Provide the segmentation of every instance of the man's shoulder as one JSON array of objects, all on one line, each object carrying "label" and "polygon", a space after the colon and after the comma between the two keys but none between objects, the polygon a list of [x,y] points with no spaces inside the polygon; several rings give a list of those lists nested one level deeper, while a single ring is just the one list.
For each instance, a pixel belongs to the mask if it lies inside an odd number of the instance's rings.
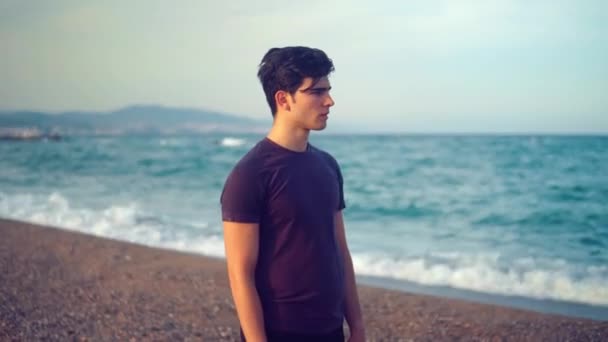
[{"label": "man's shoulder", "polygon": [[241,158],[235,165],[232,172],[239,171],[239,172],[256,173],[262,169],[268,156],[267,149],[265,145],[265,140],[258,141],[245,155],[244,154]]},{"label": "man's shoulder", "polygon": [[238,160],[229,173],[224,184],[224,188],[233,189],[252,189],[256,187],[260,179],[261,170],[263,169],[263,156],[260,152],[260,142],[258,142],[244,155]]},{"label": "man's shoulder", "polygon": [[325,161],[336,167],[338,166],[338,162],[337,161],[333,156],[333,155],[326,151],[311,144],[310,143],[310,148],[312,152],[313,152],[319,156]]}]

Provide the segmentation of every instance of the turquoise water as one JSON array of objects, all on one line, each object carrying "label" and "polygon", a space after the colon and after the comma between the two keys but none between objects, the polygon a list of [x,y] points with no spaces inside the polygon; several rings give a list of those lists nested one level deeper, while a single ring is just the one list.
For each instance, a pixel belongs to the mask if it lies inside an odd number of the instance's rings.
[{"label": "turquoise water", "polygon": [[[608,143],[608,137],[536,136],[396,136],[330,135],[318,134],[311,137],[312,143],[331,152],[341,164],[345,180],[346,209],[345,214],[349,241],[357,273],[362,276],[372,276],[426,286],[436,286],[492,294],[580,303],[608,307]],[[144,244],[223,257],[222,233],[219,212],[219,197],[226,175],[238,159],[262,137],[258,135],[209,136],[75,137],[58,142],[0,142],[0,216],[51,225]]]}]

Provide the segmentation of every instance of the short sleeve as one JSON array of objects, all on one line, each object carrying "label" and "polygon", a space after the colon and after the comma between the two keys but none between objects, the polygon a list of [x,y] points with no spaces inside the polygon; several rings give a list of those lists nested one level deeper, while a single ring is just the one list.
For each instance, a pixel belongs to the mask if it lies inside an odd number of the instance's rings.
[{"label": "short sleeve", "polygon": [[223,189],[220,200],[222,213],[222,220],[226,221],[248,223],[259,223],[261,216],[262,200],[263,196],[260,181],[254,170],[243,165],[237,165],[228,176]]}]

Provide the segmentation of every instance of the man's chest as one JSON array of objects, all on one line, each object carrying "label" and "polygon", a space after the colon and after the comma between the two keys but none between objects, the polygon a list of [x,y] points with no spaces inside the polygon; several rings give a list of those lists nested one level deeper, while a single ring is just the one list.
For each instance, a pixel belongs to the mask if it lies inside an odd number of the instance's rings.
[{"label": "man's chest", "polygon": [[268,185],[267,200],[267,206],[268,214],[275,216],[277,215],[288,218],[308,218],[320,215],[333,214],[337,209],[339,205],[339,183],[336,171],[324,164],[314,164],[312,165],[302,165],[280,169],[271,179]]}]

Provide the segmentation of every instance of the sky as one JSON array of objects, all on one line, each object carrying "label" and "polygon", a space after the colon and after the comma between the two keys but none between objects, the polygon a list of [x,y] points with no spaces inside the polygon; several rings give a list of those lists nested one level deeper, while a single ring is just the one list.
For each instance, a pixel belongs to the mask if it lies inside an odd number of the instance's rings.
[{"label": "sky", "polygon": [[0,110],[24,109],[57,112],[74,110],[107,111],[134,104],[150,104],[207,109],[256,118],[270,118],[270,113],[256,75],[259,62],[270,47],[302,45],[323,49],[334,62],[336,70],[330,77],[335,104],[328,125],[362,131],[442,132],[553,132],[608,133],[608,0],[392,0],[280,1],[276,0],[236,1],[183,0],[177,1],[137,0],[124,1],[22,0],[0,0]]}]

